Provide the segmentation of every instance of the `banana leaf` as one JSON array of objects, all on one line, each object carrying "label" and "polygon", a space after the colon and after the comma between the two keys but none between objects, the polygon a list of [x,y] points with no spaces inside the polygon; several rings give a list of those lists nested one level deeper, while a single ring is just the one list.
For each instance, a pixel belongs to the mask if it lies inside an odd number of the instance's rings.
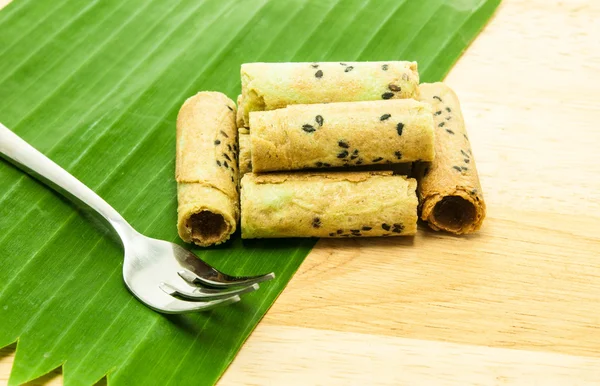
[{"label": "banana leaf", "polygon": [[[200,90],[219,90],[235,99],[240,89],[239,66],[246,61],[280,61],[418,60],[422,81],[440,81],[491,16],[500,0],[126,0],[55,1],[15,0],[0,12],[0,121],[99,193],[140,231],[152,237],[178,242],[176,230],[176,185],[174,181],[175,118],[182,101]],[[215,384],[258,322],[276,299],[314,244],[314,240],[273,240],[241,241],[238,235],[224,247],[194,250],[199,256],[225,271],[246,276],[275,270],[278,278],[236,304],[195,315],[167,316],[154,313],[132,297],[121,282],[122,249],[102,224],[51,190],[4,162],[0,162],[0,348],[19,341],[9,384],[14,385],[32,380],[62,365],[65,384],[89,385],[107,376],[109,385],[188,384]]]}]

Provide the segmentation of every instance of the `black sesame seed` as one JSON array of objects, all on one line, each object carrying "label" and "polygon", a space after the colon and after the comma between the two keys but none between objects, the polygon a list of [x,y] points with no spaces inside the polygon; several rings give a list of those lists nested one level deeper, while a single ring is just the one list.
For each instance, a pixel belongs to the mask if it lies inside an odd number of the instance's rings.
[{"label": "black sesame seed", "polygon": [[314,126],[307,124],[306,124],[302,126],[302,130],[303,130],[308,133],[311,133],[317,130],[314,127]]},{"label": "black sesame seed", "polygon": [[433,98],[439,100],[441,103],[442,101],[442,99],[438,96],[433,96]]},{"label": "black sesame seed", "polygon": [[234,111],[233,108],[228,105],[226,105],[227,107],[230,111]]},{"label": "black sesame seed", "polygon": [[399,151],[397,151],[393,154],[397,157],[396,158],[400,160],[401,158],[402,160],[402,153]]},{"label": "black sesame seed", "polygon": [[319,217],[314,217],[313,219],[312,226],[315,228],[320,228],[322,224],[321,225],[321,221]]},{"label": "black sesame seed", "polygon": [[353,155],[349,158],[352,160],[356,159],[357,158],[359,157],[357,155]]},{"label": "black sesame seed", "polygon": [[448,107],[446,107],[446,111],[449,112],[451,112],[451,109]]},{"label": "black sesame seed", "polygon": [[368,226],[367,226],[363,226],[362,229],[364,231],[369,231],[373,228]]},{"label": "black sesame seed", "polygon": [[402,135],[403,130],[404,126],[404,124],[400,122],[400,123],[397,124],[397,129],[398,135]]},{"label": "black sesame seed", "polygon": [[318,70],[315,74],[315,77],[318,78],[322,78],[323,74],[322,70]]},{"label": "black sesame seed", "polygon": [[445,122],[440,122],[438,125],[438,127],[443,127],[445,124]]},{"label": "black sesame seed", "polygon": [[223,152],[223,156],[229,161],[232,161],[228,154],[224,153]]},{"label": "black sesame seed", "polygon": [[228,165],[227,161],[223,161],[223,166],[226,168],[228,168],[229,165]]},{"label": "black sesame seed", "polygon": [[216,145],[218,145],[222,142],[219,140],[215,140],[214,143]]},{"label": "black sesame seed", "polygon": [[470,161],[470,159],[466,158],[464,160],[465,163],[469,163]]},{"label": "black sesame seed", "polygon": [[315,64],[311,64],[311,67],[316,69],[317,68],[319,67],[319,64],[313,63]]},{"label": "black sesame seed", "polygon": [[467,167],[463,166],[461,166],[461,168],[463,171],[467,171],[469,169]]},{"label": "black sesame seed", "polygon": [[326,167],[331,167],[331,164],[327,163],[323,163],[323,166]]},{"label": "black sesame seed", "polygon": [[340,65],[344,66],[348,66],[347,65],[346,63],[341,63],[340,61]]},{"label": "black sesame seed", "polygon": [[381,226],[384,230],[389,231],[391,228],[391,226],[385,223],[384,222]]},{"label": "black sesame seed", "polygon": [[380,117],[380,121],[383,121],[389,119],[391,116],[391,114],[385,114]]},{"label": "black sesame seed", "polygon": [[362,159],[358,159],[355,163],[357,165],[361,165],[363,163]]},{"label": "black sesame seed", "polygon": [[388,64],[383,64],[382,66],[382,70],[385,71],[389,70],[388,69]]},{"label": "black sesame seed", "polygon": [[451,119],[451,116],[449,116],[444,119],[449,120]]},{"label": "black sesame seed", "polygon": [[360,233],[360,230],[358,229],[351,229],[350,231],[353,233]]},{"label": "black sesame seed", "polygon": [[374,159],[373,158],[372,162],[379,162],[383,160],[383,157],[378,157]]},{"label": "black sesame seed", "polygon": [[477,189],[473,189],[471,192],[471,194],[475,195],[476,193],[477,195]]},{"label": "black sesame seed", "polygon": [[356,148],[352,153],[353,155],[357,155],[359,152],[358,148],[357,150]]},{"label": "black sesame seed", "polygon": [[345,73],[346,71],[346,73],[351,71],[352,69],[353,71],[353,66],[347,66],[344,71]]},{"label": "black sesame seed", "polygon": [[401,233],[403,231],[404,227],[402,224],[396,224],[398,223],[394,224],[393,223],[393,227],[392,232],[397,233]]},{"label": "black sesame seed", "polygon": [[335,232],[338,234],[342,234],[343,233],[343,229],[339,229]]},{"label": "black sesame seed", "polygon": [[324,120],[322,116],[321,115],[317,115],[315,118],[315,120],[319,126],[322,126],[324,122]]},{"label": "black sesame seed", "polygon": [[345,148],[345,149],[349,148],[349,144],[345,142],[340,140],[338,143],[339,147]]},{"label": "black sesame seed", "polygon": [[467,140],[468,140],[468,136],[467,135],[463,133],[464,138]]},{"label": "black sesame seed", "polygon": [[455,134],[454,131],[453,131],[449,129],[445,129],[447,133],[448,132],[450,134],[454,135]]},{"label": "black sesame seed", "polygon": [[461,149],[461,151],[460,149],[462,155],[466,157],[470,157],[465,151]]},{"label": "black sesame seed", "polygon": [[331,237],[335,236],[335,233],[329,233],[330,238]]},{"label": "black sesame seed", "polygon": [[442,113],[442,111],[437,111],[436,110],[435,115],[441,115]]},{"label": "black sesame seed", "polygon": [[228,136],[224,131],[220,130],[220,132],[224,137],[229,138]]},{"label": "black sesame seed", "polygon": [[227,146],[229,151],[233,151],[232,147],[229,143]]},{"label": "black sesame seed", "polygon": [[220,167],[221,167],[221,163],[218,159],[216,162],[216,164]]},{"label": "black sesame seed", "polygon": [[392,98],[394,95],[394,94],[390,92],[387,92],[381,95],[382,99],[386,99],[385,100]]},{"label": "black sesame seed", "polygon": [[397,92],[401,91],[401,87],[397,85],[390,83],[388,86],[388,88],[392,91]]},{"label": "black sesame seed", "polygon": [[461,168],[458,166],[453,166],[453,170],[454,169],[458,171],[461,172]]},{"label": "black sesame seed", "polygon": [[234,178],[232,175],[231,180],[233,182],[234,182]]},{"label": "black sesame seed", "polygon": [[348,151],[344,150],[339,153],[338,152],[337,158],[346,158],[348,155],[349,154]]},{"label": "black sesame seed", "polygon": [[316,162],[316,166],[319,167],[323,167],[323,163],[321,162]]}]

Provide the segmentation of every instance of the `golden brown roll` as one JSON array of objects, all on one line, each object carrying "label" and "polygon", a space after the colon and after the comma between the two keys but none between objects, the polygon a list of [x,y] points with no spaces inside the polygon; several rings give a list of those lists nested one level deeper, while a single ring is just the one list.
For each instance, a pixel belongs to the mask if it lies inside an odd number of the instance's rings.
[{"label": "golden brown roll", "polygon": [[454,92],[449,87],[442,83],[420,85],[420,100],[430,103],[432,107],[436,132],[435,148],[436,156],[433,162],[419,164],[415,169],[415,176],[419,182],[418,192],[420,201],[421,216],[433,230],[443,230],[458,234],[464,234],[474,232],[480,228],[485,217],[486,208],[480,183],[458,98]]},{"label": "golden brown roll", "polygon": [[264,111],[282,108],[292,104],[305,104],[335,102],[345,102],[405,98],[416,98],[418,94],[419,75],[416,62],[389,61],[387,62],[356,62],[284,63],[249,63],[241,65],[242,91],[242,104],[238,107],[242,110],[245,127],[249,122],[249,112],[254,111]]},{"label": "golden brown roll", "polygon": [[315,237],[361,237],[414,235],[416,231],[417,213],[416,180],[386,172],[304,173],[283,174],[245,174],[242,179],[241,198],[241,226],[242,238]]},{"label": "golden brown roll", "polygon": [[219,244],[227,240],[235,230],[239,212],[237,157],[237,131],[235,121],[235,104],[223,94],[216,92],[201,92],[187,100],[180,109],[177,120],[176,165],[176,180],[178,184],[178,231],[182,240],[204,246]]},{"label": "golden brown roll", "polygon": [[326,104],[292,105],[282,109],[262,112],[251,112],[250,117],[250,133],[252,161],[252,170],[256,172],[275,171],[367,165],[379,165],[389,163],[411,162],[419,160],[431,161],[434,157],[434,134],[432,113],[430,105],[410,99],[397,100],[330,103]]}]

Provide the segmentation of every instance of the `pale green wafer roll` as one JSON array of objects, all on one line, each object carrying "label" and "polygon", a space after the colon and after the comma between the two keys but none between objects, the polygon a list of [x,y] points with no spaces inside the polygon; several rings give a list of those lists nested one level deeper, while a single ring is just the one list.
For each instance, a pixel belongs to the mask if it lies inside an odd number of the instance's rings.
[{"label": "pale green wafer roll", "polygon": [[250,136],[245,128],[243,128],[238,130],[239,154],[238,160],[239,164],[239,175],[241,179],[243,175],[247,173],[252,172],[252,165],[250,149]]},{"label": "pale green wafer roll", "polygon": [[337,167],[353,167],[361,165],[378,165],[419,161],[432,161],[435,155],[433,119],[430,105],[410,99],[395,100],[299,105],[291,105],[283,109],[261,112],[251,112],[250,117],[250,138],[252,165],[252,171],[258,172]]},{"label": "pale green wafer roll", "polygon": [[245,174],[242,179],[241,198],[241,226],[242,238],[317,237],[363,237],[412,235],[416,234],[417,212],[416,180],[393,174],[389,172],[346,172],[337,173]]},{"label": "pale green wafer roll", "polygon": [[243,112],[243,117],[246,127],[249,121],[249,112],[273,110],[293,104],[307,104],[333,102],[342,102],[410,98],[418,97],[419,76],[416,62],[389,61],[387,62],[351,62],[289,63],[249,63],[241,65],[242,95],[242,102],[239,107]]}]

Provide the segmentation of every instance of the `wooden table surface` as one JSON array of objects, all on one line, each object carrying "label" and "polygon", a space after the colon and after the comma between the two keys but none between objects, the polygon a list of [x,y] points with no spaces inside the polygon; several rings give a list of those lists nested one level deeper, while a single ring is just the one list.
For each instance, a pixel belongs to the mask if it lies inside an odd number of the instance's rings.
[{"label": "wooden table surface", "polygon": [[[488,208],[488,217],[479,235],[456,237],[423,230],[413,241],[393,239],[320,240],[280,298],[259,325],[221,381],[220,385],[258,384],[387,385],[412,384],[600,384],[600,127],[600,17],[599,0],[505,0],[488,26],[459,61],[446,80],[460,96]],[[6,384],[14,355],[15,345],[0,352],[0,385]],[[60,369],[34,383],[62,384]]]}]

